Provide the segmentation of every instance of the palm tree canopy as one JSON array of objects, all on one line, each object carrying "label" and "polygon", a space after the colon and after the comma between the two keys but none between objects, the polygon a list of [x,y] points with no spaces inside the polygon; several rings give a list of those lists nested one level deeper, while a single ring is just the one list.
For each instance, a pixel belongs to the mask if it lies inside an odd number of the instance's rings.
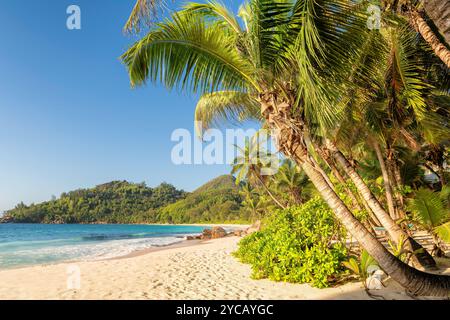
[{"label": "palm tree canopy", "polygon": [[217,115],[252,117],[255,112],[243,112],[242,99],[245,95],[246,109],[254,107],[261,93],[274,91],[292,100],[294,111],[312,125],[324,128],[331,126],[343,113],[339,108],[340,90],[352,84],[349,73],[356,58],[371,32],[365,26],[365,12],[347,1],[335,0],[316,1],[311,0],[287,1],[253,0],[246,4],[247,12],[241,9],[241,16],[245,17],[244,24],[219,2],[190,3],[161,22],[154,25],[144,37],[129,48],[122,58],[128,69],[132,86],[141,85],[147,81],[162,82],[169,88],[176,88],[203,95],[198,114],[204,114],[207,124],[213,118],[205,110],[205,105],[211,106],[210,99],[220,100]]}]

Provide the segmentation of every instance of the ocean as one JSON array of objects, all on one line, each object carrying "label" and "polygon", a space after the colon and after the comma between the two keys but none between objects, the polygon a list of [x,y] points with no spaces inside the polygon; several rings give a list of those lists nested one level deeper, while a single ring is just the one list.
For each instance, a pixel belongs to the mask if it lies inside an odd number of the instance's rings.
[{"label": "ocean", "polygon": [[73,260],[81,261],[104,259],[123,256],[135,251],[154,247],[170,245],[184,240],[187,235],[200,234],[205,227],[201,226],[157,225],[90,225],[68,224],[55,225],[39,224],[0,224],[0,269],[11,268]]}]

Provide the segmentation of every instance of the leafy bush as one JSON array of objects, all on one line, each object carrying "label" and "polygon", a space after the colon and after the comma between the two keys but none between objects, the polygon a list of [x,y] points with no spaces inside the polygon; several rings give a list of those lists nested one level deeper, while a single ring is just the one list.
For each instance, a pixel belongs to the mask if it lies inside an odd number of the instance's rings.
[{"label": "leafy bush", "polygon": [[329,286],[331,280],[343,270],[341,263],[346,257],[347,253],[344,243],[340,240],[344,238],[343,231],[334,221],[331,211],[321,199],[316,197],[301,205],[278,211],[271,216],[265,223],[265,228],[242,239],[235,254],[242,262],[251,264],[253,272],[252,277],[256,279],[267,278],[277,281],[284,281],[296,283],[308,283],[320,288]]}]

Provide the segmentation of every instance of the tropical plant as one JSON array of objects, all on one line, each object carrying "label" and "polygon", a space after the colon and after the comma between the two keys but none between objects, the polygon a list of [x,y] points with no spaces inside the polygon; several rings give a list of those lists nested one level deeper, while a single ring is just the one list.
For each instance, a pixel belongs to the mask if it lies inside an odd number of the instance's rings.
[{"label": "tropical plant", "polygon": [[[152,28],[144,37],[129,48],[122,58],[128,69],[132,86],[143,84],[148,80],[162,82],[169,88],[177,87],[203,96],[221,92],[245,94],[259,104],[265,127],[272,130],[280,151],[299,165],[315,186],[338,219],[390,276],[414,294],[447,295],[450,288],[450,277],[421,272],[403,263],[394,256],[360,223],[336,193],[326,174],[314,158],[312,149],[322,144],[322,138],[330,134],[343,116],[350,91],[361,87],[360,81],[355,81],[354,76],[373,74],[373,64],[366,66],[361,57],[374,50],[378,37],[377,32],[366,29],[367,14],[361,5],[338,0],[309,0],[287,1],[252,0],[240,11],[245,20],[243,26],[232,13],[221,4],[214,2],[186,6]],[[399,228],[395,230],[395,224],[370,192],[365,192],[366,183],[354,176],[356,187],[374,211],[382,224],[397,232],[397,239],[405,233]],[[233,114],[235,103],[228,106],[220,105],[217,115]],[[331,143],[328,148],[341,159],[346,167],[348,162],[337,147]],[[240,120],[251,114],[253,119],[260,117],[249,112],[244,112]],[[354,174],[349,167],[347,173]]]},{"label": "tropical plant", "polygon": [[[393,221],[402,217],[402,209],[403,198],[399,190],[403,187],[398,156],[399,142],[412,149],[417,149],[420,144],[417,140],[417,133],[422,129],[424,137],[427,131],[438,137],[441,132],[447,132],[442,135],[448,137],[448,128],[446,124],[446,117],[434,112],[431,101],[436,97],[424,73],[425,67],[420,57],[424,55],[423,45],[404,23],[399,22],[387,26],[379,35],[372,36],[376,39],[376,50],[366,52],[358,61],[362,64],[355,70],[354,82],[364,81],[359,88],[350,90],[345,102],[348,116],[338,128],[335,140],[327,142],[327,148],[354,183],[365,202],[395,242],[405,239],[405,246],[412,252],[418,252],[411,261],[423,267],[435,267],[435,263],[427,251],[417,251],[420,246]],[[381,204],[361,178],[353,166],[336,146],[354,140],[347,137],[357,134],[361,140],[370,142],[369,147],[374,149],[383,178],[384,191],[390,214],[386,213]],[[398,203],[394,202],[394,190],[396,199]],[[362,121],[355,126],[355,121]],[[430,112],[425,116],[426,109]]]},{"label": "tropical plant", "polygon": [[253,221],[261,219],[268,211],[270,207],[267,200],[262,196],[253,188],[247,183],[241,187],[240,193],[243,197],[242,205],[243,205],[245,212],[246,210]]},{"label": "tropical plant", "polygon": [[275,161],[278,161],[272,154],[263,148],[259,133],[257,133],[250,139],[246,139],[244,147],[234,146],[238,149],[239,155],[234,160],[232,166],[231,174],[236,176],[236,184],[240,183],[244,179],[256,186],[262,187],[266,193],[270,196],[274,203],[281,208],[285,207],[275,196],[272,191],[268,188],[266,180],[268,176],[264,174],[264,170],[267,169],[267,166]]},{"label": "tropical plant", "polygon": [[131,13],[124,27],[124,32],[130,33],[134,32],[139,33],[142,27],[149,27],[150,23],[156,19],[156,15],[158,11],[164,4],[165,0],[136,0]]},{"label": "tropical plant", "polygon": [[342,262],[343,266],[350,270],[354,274],[359,277],[363,284],[367,290],[367,279],[370,275],[369,271],[373,267],[378,267],[377,262],[369,254],[366,250],[362,250],[359,257],[351,257],[346,261]]},{"label": "tropical plant", "polygon": [[309,183],[308,177],[301,170],[294,162],[288,159],[285,159],[272,179],[277,188],[282,192],[287,192],[289,199],[288,203],[293,205],[303,203],[305,199],[302,195],[303,188]]},{"label": "tropical plant", "polygon": [[257,279],[268,278],[277,281],[285,281],[299,283],[309,283],[317,287],[326,287],[337,278],[342,271],[341,263],[346,256],[347,251],[343,242],[345,238],[345,233],[334,221],[332,213],[325,203],[319,198],[314,198],[302,205],[280,210],[271,215],[265,223],[265,228],[242,239],[239,244],[239,248],[235,255],[243,262],[251,265],[253,272],[252,276]]},{"label": "tropical plant", "polygon": [[448,202],[449,187],[444,187],[440,193],[424,188],[417,190],[412,198],[407,200],[408,210],[413,214],[413,220],[430,233],[433,237],[434,247],[434,251],[436,255],[441,256],[445,254],[441,247],[440,239],[446,242],[450,243],[450,212]]},{"label": "tropical plant", "polygon": [[[446,16],[446,5],[449,5],[443,1],[433,1],[433,5],[430,1],[406,0],[402,1],[392,0],[381,0],[385,12],[396,14],[408,20],[411,26],[414,27],[423,38],[438,57],[450,68],[450,51],[447,47],[449,43],[448,23],[444,22],[448,14]],[[433,30],[433,24],[429,24],[430,21],[434,21],[446,37],[443,41],[439,40],[443,36],[438,36],[439,32],[436,34]],[[427,20],[427,13],[433,15],[433,20]],[[435,12],[437,8],[441,8],[439,12]]]}]

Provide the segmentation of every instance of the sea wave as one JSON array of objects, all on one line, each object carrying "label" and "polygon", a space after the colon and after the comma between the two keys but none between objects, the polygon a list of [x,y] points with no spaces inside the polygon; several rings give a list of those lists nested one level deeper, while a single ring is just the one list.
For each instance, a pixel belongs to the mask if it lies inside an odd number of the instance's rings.
[{"label": "sea wave", "polygon": [[58,245],[57,240],[52,245],[49,240],[44,246],[40,246],[34,243],[33,248],[20,246],[13,250],[3,250],[0,254],[0,267],[8,268],[14,266],[39,264],[62,261],[87,261],[100,260],[125,256],[133,252],[148,249],[154,247],[159,247],[174,244],[183,241],[187,236],[193,234],[176,234],[176,235],[160,237],[142,237],[144,236],[123,239],[123,238],[114,239],[114,237],[103,237],[100,239],[109,241],[102,241],[94,236],[87,238],[91,241],[86,241],[83,236],[83,241],[74,244]]}]

